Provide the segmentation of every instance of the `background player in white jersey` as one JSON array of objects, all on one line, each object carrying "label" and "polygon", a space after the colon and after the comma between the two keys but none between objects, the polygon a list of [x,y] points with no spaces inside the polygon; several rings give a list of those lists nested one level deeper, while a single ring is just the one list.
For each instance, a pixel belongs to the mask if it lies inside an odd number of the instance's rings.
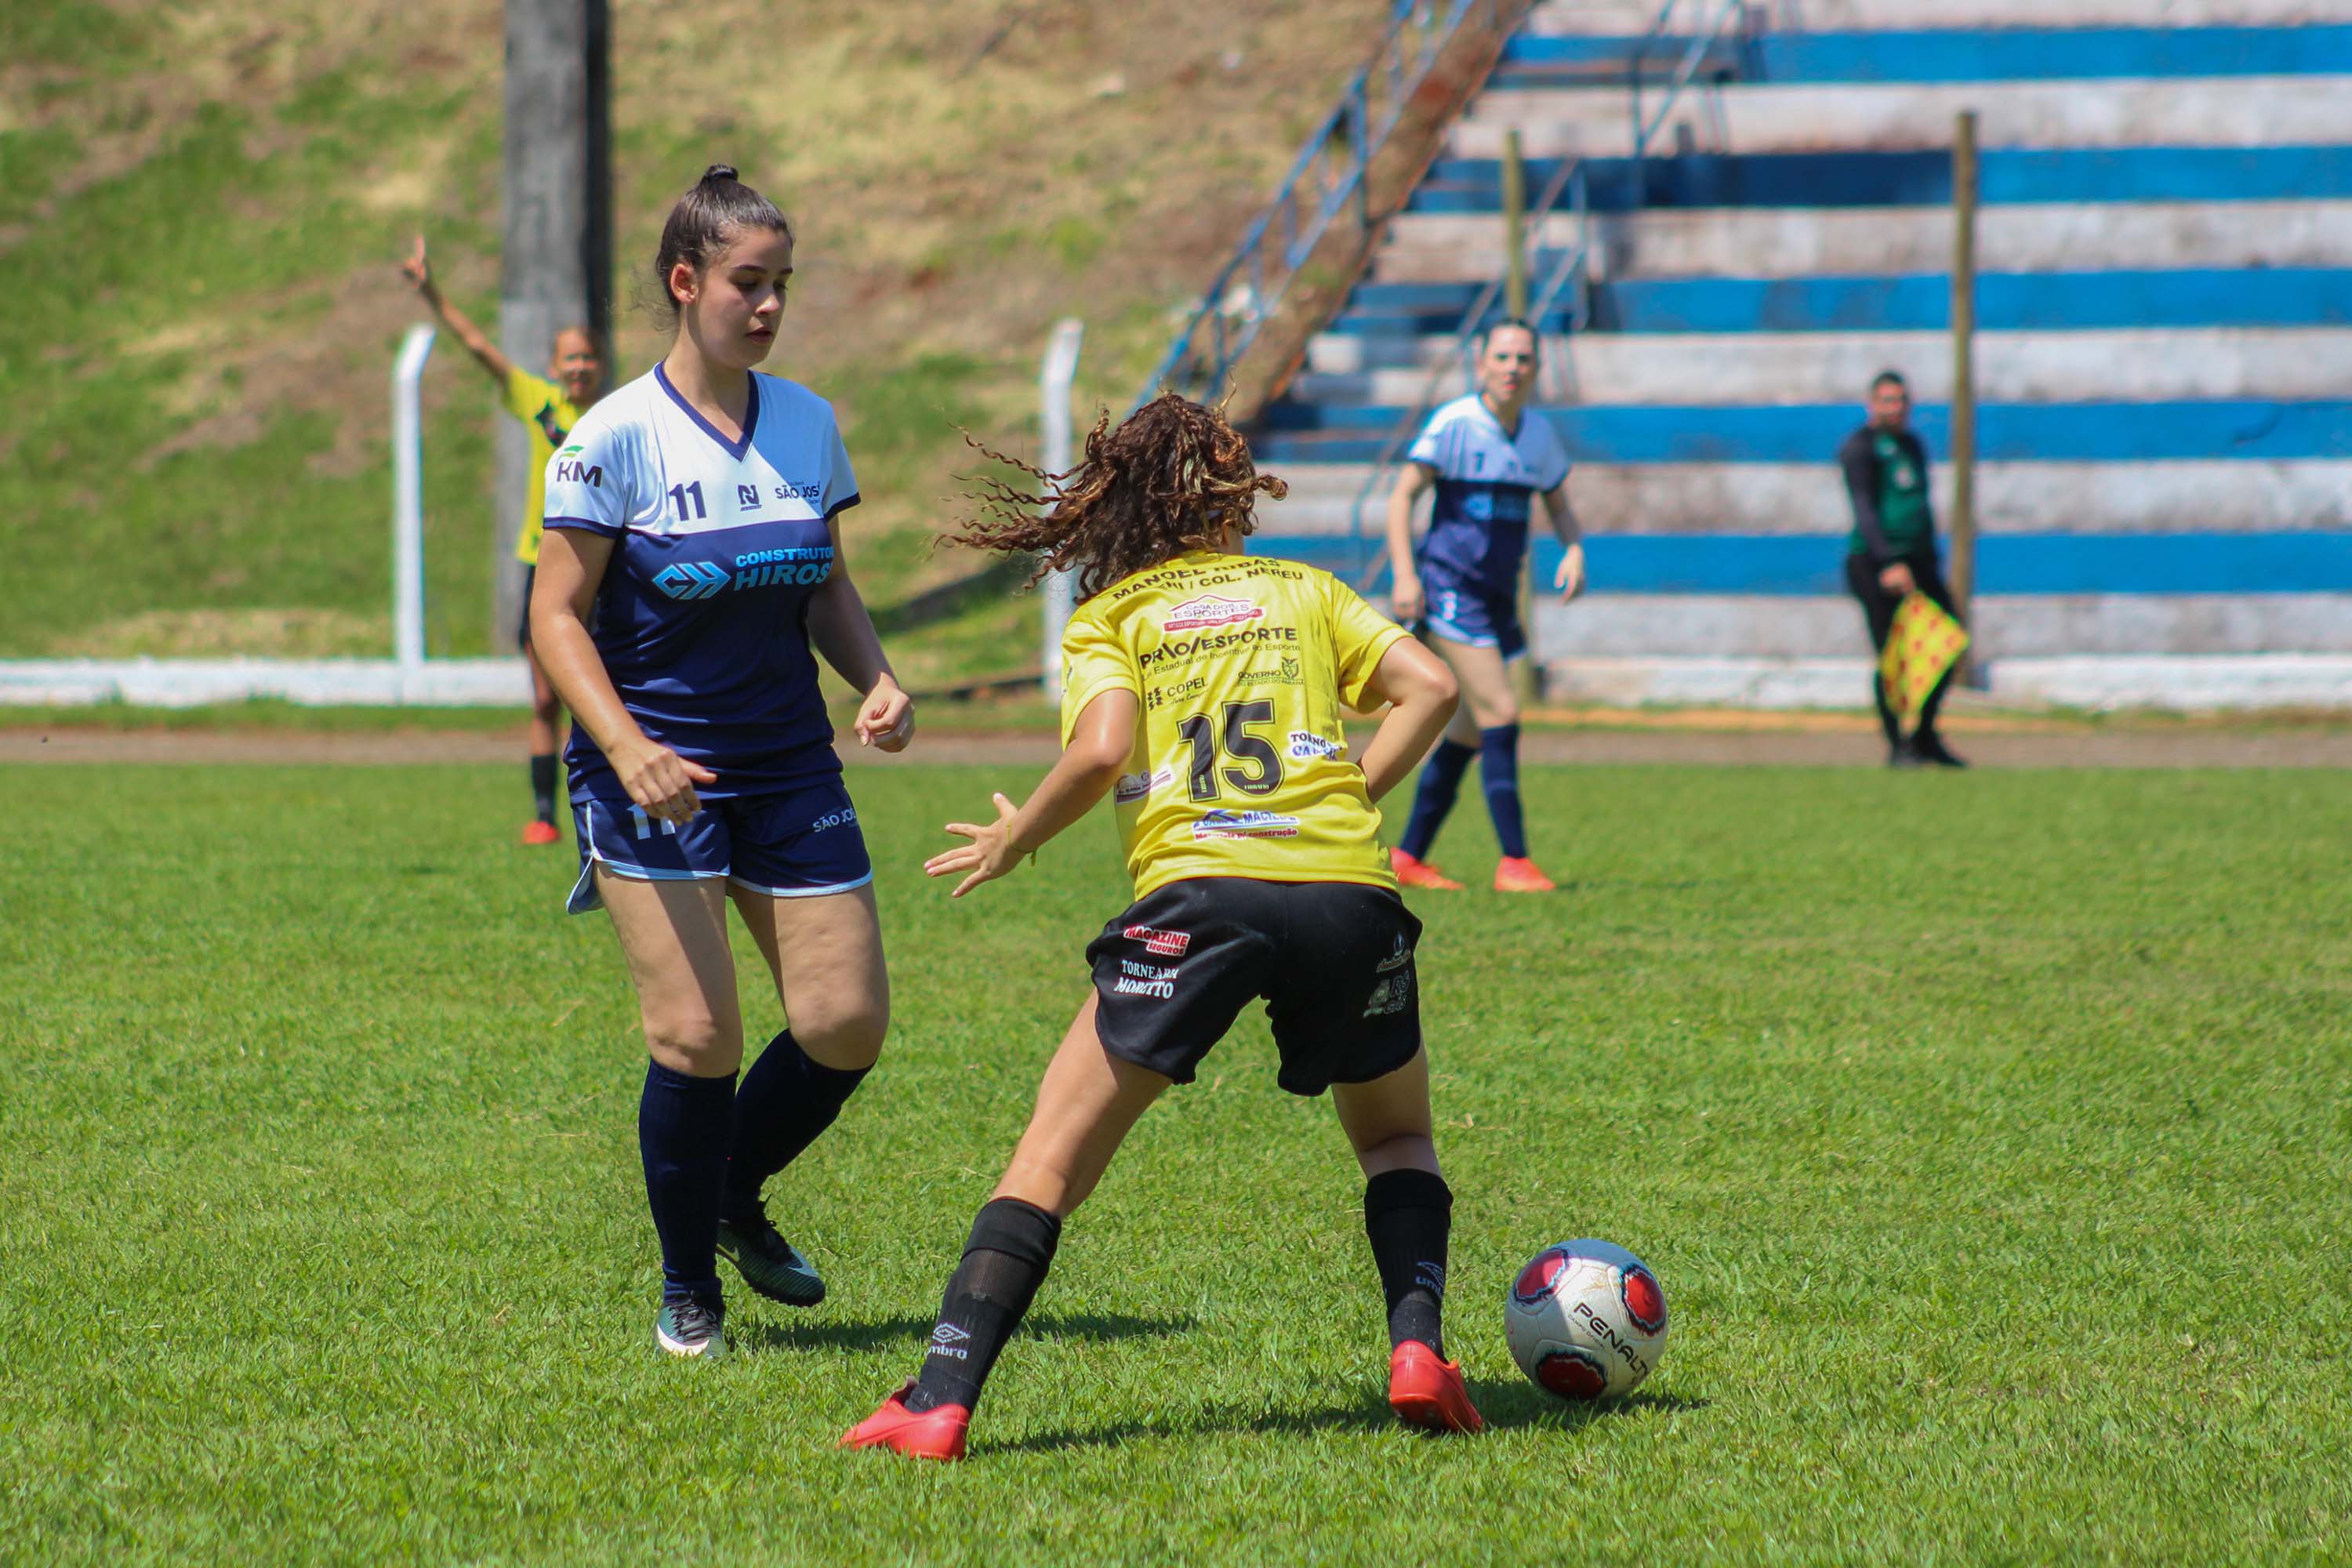
[{"label": "background player in white jersey", "polygon": [[[675,343],[652,373],[613,393],[580,421],[549,465],[544,539],[531,615],[540,656],[576,721],[567,756],[583,868],[571,908],[607,907],[636,987],[650,1061],[639,1109],[640,1146],[665,1274],[656,1342],[677,1355],[726,1352],[716,1256],[723,1252],[760,1294],[798,1306],[823,1299],[823,1281],[764,1216],[761,1186],[830,1124],[877,1057],[887,1027],[887,989],[869,864],[820,697],[815,654],[865,696],[855,727],[860,742],[898,751],[912,735],[912,716],[841,559],[838,517],[859,495],[830,405],[801,385],[751,371],[772,350],[793,268],[793,235],[783,215],[722,165],[713,165],[669,214],[655,273],[679,321]],[[744,1041],[725,913],[730,898],[769,963],[790,1023],[736,1085]]]},{"label": "background player in white jersey", "polygon": [[[1509,319],[1488,329],[1476,363],[1480,392],[1439,407],[1416,439],[1388,505],[1387,530],[1397,619],[1417,629],[1456,674],[1465,700],[1421,774],[1411,816],[1392,857],[1396,874],[1405,887],[1459,889],[1428,862],[1431,847],[1473,760],[1480,763],[1486,803],[1502,853],[1493,885],[1503,892],[1549,892],[1555,885],[1528,857],[1517,779],[1518,710],[1505,663],[1527,650],[1517,608],[1518,575],[1528,547],[1530,515],[1538,497],[1564,552],[1553,586],[1571,600],[1585,584],[1581,536],[1565,491],[1570,462],[1549,421],[1527,411],[1538,368],[1539,339],[1528,323]],[[1411,531],[1417,498],[1434,487],[1430,527],[1416,550]]]}]

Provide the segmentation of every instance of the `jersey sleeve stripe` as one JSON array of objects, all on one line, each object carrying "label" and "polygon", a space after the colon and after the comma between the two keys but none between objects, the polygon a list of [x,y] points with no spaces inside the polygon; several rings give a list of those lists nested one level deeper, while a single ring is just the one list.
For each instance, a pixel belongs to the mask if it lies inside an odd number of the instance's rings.
[{"label": "jersey sleeve stripe", "polygon": [[834,503],[825,511],[823,521],[830,522],[842,512],[861,503],[862,496],[856,491]]},{"label": "jersey sleeve stripe", "polygon": [[570,516],[552,516],[543,519],[543,527],[547,529],[563,529],[567,528],[593,532],[605,537],[617,537],[626,531],[623,526],[598,520]]}]

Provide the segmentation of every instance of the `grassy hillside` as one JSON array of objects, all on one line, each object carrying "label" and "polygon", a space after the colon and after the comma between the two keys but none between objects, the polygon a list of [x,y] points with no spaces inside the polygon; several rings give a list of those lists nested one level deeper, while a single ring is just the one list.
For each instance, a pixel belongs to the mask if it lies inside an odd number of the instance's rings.
[{"label": "grassy hillside", "polygon": [[[388,651],[386,389],[393,345],[419,310],[394,267],[405,236],[427,231],[450,293],[486,321],[494,317],[499,222],[500,12],[489,0],[262,0],[236,6],[27,0],[0,16],[0,656]],[[1138,0],[1113,5],[1063,0],[800,0],[786,10],[740,0],[677,7],[614,0],[618,299],[634,300],[667,205],[712,159],[734,161],[796,217],[802,269],[775,367],[837,401],[869,502],[852,516],[851,561],[878,603],[953,573],[923,549],[966,463],[956,424],[1025,450],[1034,444],[1035,359],[1053,319],[1074,311],[1088,323],[1080,398],[1123,409],[1165,339],[1172,312],[1198,290],[1380,25],[1382,0]],[[492,397],[480,374],[446,343],[427,376],[428,645],[436,655],[487,651],[492,552]],[[1011,668],[1029,655],[1027,602],[993,601],[900,640],[919,679]],[[639,374],[661,350],[648,316],[632,308],[617,323],[622,374]]]}]

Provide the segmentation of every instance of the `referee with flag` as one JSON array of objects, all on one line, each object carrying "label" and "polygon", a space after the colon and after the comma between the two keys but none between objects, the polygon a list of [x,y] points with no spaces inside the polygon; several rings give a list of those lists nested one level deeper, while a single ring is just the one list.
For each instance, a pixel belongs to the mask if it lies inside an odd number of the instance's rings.
[{"label": "referee with flag", "polygon": [[[1911,399],[1903,375],[1888,369],[1874,378],[1869,393],[1867,420],[1843,443],[1838,457],[1854,517],[1844,567],[1849,588],[1862,605],[1874,651],[1883,657],[1901,604],[1914,592],[1924,595],[1957,621],[1960,616],[1943,577],[1937,554],[1926,447],[1909,423]],[[1958,667],[1955,662],[1927,694],[1914,731],[1907,737],[1878,666],[1873,667],[1873,698],[1889,749],[1888,766],[1962,768],[1967,764],[1945,745],[1937,728],[1938,710]]]}]

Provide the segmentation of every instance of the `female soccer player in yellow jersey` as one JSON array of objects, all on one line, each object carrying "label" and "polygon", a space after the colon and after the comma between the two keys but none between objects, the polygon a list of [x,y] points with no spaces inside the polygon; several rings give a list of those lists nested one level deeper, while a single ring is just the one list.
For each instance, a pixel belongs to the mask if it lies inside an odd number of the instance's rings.
[{"label": "female soccer player in yellow jersey", "polygon": [[568,326],[556,332],[547,377],[535,376],[513,363],[468,317],[442,295],[432,274],[425,240],[420,235],[402,270],[434,313],[499,384],[507,410],[524,423],[530,439],[530,489],[515,554],[526,567],[519,641],[530,672],[534,698],[529,734],[530,776],[536,811],[521,835],[526,845],[553,845],[562,839],[555,820],[557,727],[561,715],[557,699],[531,644],[528,609],[541,540],[545,470],[551,456],[604,390],[605,365],[596,339],[585,326]]},{"label": "female soccer player in yellow jersey", "polygon": [[[996,795],[994,821],[947,827],[968,841],[927,863],[961,897],[1002,876],[1111,794],[1136,899],[1087,948],[1095,984],[1046,1071],[1033,1118],[950,1279],[921,1373],[844,1438],[845,1446],[956,1459],[983,1381],[1047,1271],[1064,1220],[1091,1192],[1139,1114],[1171,1083],[1186,1082],[1246,1005],[1264,997],[1281,1059],[1278,1082],[1298,1095],[1332,1089],[1339,1121],[1366,1175],[1365,1218],[1390,1319],[1391,1405],[1405,1421],[1444,1431],[1480,1428],[1457,1366],[1444,1360],[1440,1317],[1452,1200],[1435,1158],[1413,956],[1420,925],[1399,900],[1372,805],[1408,775],[1454,713],[1457,686],[1443,662],[1324,571],[1243,552],[1256,493],[1284,494],[1282,480],[1255,474],[1247,445],[1215,411],[1165,394],[1113,431],[1098,422],[1071,475],[1044,477],[1050,497],[993,485],[986,515],[957,541],[1076,570],[1087,599],[1064,640],[1064,754],[1023,806]],[[1360,759],[1351,758],[1341,711],[1390,707]]]}]

